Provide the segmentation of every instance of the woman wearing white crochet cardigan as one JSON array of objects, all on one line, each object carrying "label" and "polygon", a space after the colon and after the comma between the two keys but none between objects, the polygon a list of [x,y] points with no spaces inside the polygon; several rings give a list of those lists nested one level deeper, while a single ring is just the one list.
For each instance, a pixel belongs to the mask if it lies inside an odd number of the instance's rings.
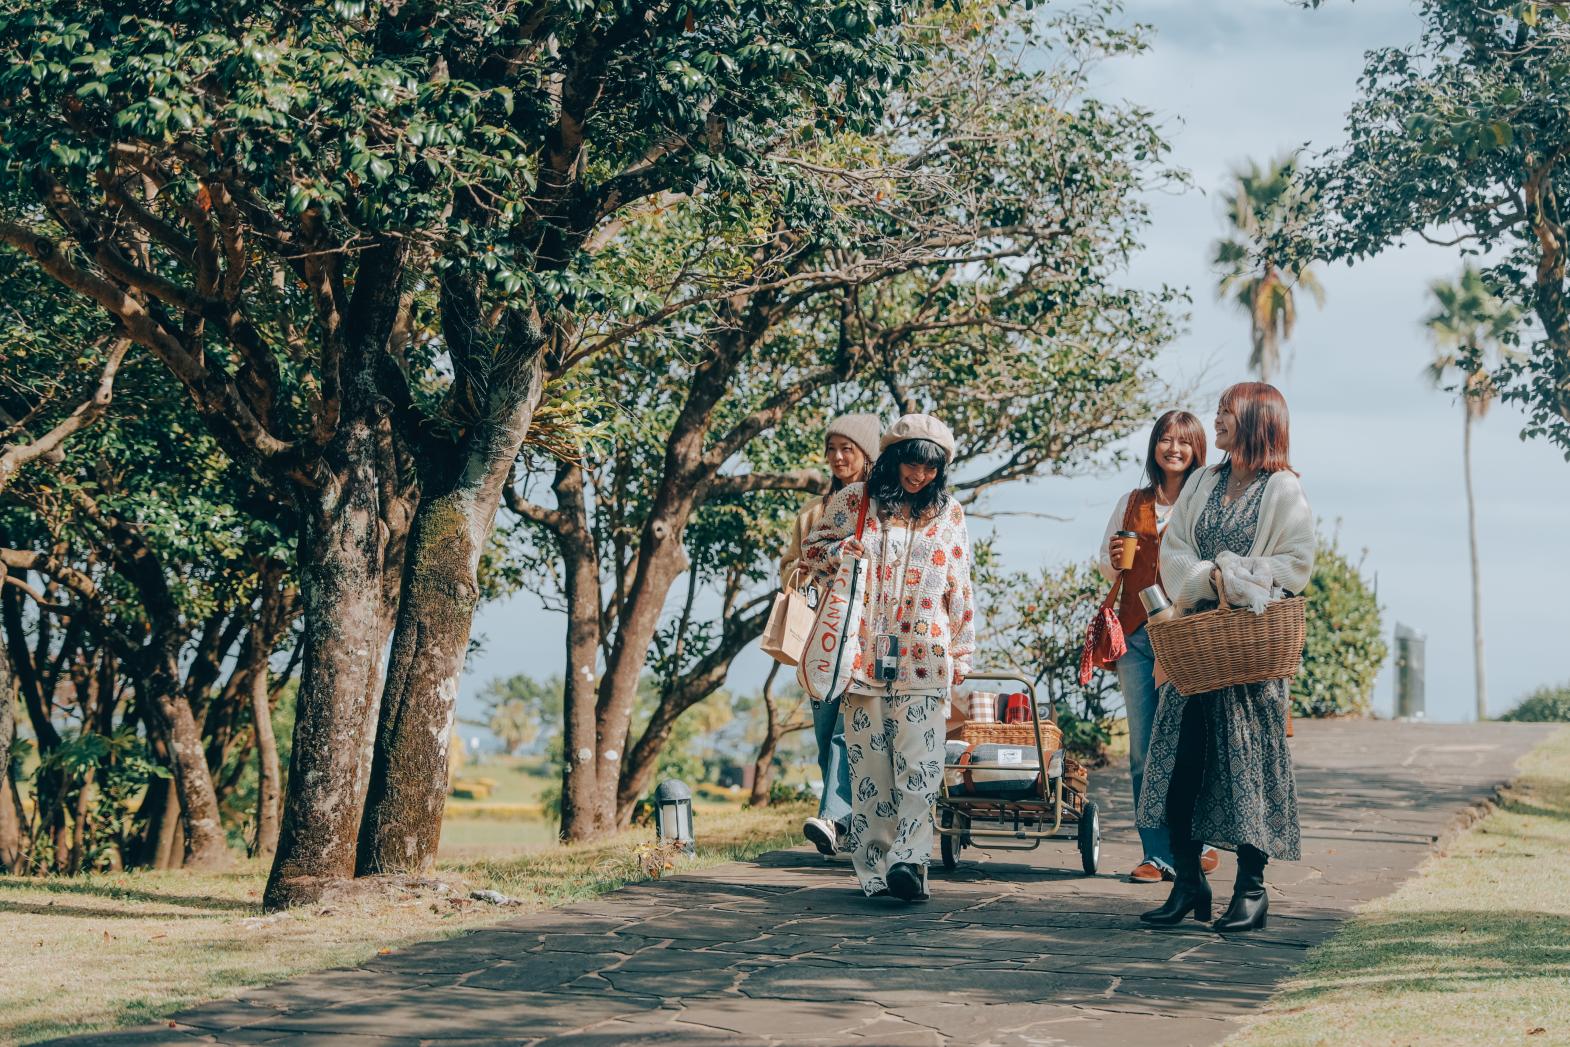
[{"label": "woman wearing white crochet cardigan", "polygon": [[[932,849],[931,809],[941,782],[944,712],[952,689],[969,673],[976,633],[970,564],[971,548],[962,507],[946,490],[947,471],[955,452],[954,436],[942,422],[928,415],[903,415],[882,435],[880,455],[866,484],[849,484],[830,500],[819,526],[804,544],[802,562],[822,581],[836,572],[843,556],[864,557],[870,567],[861,620],[860,648],[844,700],[848,760],[853,781],[852,812],[845,844],[866,895],[890,895],[913,903],[928,898],[926,875]],[[886,673],[874,666],[874,655],[881,637],[890,648]],[[870,495],[862,539],[856,539],[857,521]]]},{"label": "woman wearing white crochet cardigan", "polygon": [[[1279,679],[1185,697],[1169,683],[1161,687],[1137,814],[1138,826],[1169,829],[1177,876],[1166,904],[1141,916],[1148,924],[1177,925],[1192,913],[1197,920],[1210,919],[1211,890],[1198,863],[1204,843],[1238,851],[1238,873],[1231,904],[1214,926],[1217,931],[1243,931],[1265,926],[1268,905],[1263,875],[1267,859],[1298,860],[1300,837],[1297,803],[1285,728],[1290,681]],[[1235,557],[1250,574],[1269,575],[1274,585],[1289,593],[1303,593],[1311,574],[1315,548],[1314,518],[1289,459],[1288,411],[1280,392],[1265,383],[1243,383],[1226,390],[1217,409],[1215,447],[1228,453],[1226,461],[1193,476],[1176,502],[1163,541],[1160,566],[1164,588],[1177,606],[1184,611],[1208,610],[1227,598],[1221,575]]]}]

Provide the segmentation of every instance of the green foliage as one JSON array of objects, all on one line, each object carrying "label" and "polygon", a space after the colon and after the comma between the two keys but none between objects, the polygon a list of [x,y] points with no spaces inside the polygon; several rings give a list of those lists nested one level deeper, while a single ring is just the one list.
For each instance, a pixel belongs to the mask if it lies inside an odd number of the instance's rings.
[{"label": "green foliage", "polygon": [[[822,433],[833,414],[933,410],[952,426],[960,444],[953,474],[967,504],[1003,484],[1094,469],[1113,459],[1115,442],[1149,413],[1154,359],[1173,333],[1181,295],[1126,287],[1124,274],[1147,222],[1146,193],[1182,179],[1164,162],[1168,149],[1150,112],[1094,98],[1090,73],[1097,60],[1143,50],[1143,35],[1117,27],[1111,9],[1095,6],[1041,19],[1007,7],[974,5],[909,28],[907,42],[922,57],[890,95],[880,123],[781,141],[781,165],[801,172],[822,209],[804,211],[798,182],[760,184],[725,210],[676,202],[640,213],[595,260],[605,285],[625,288],[647,320],[631,326],[614,314],[595,315],[581,341],[612,340],[618,351],[597,355],[562,380],[582,400],[606,406],[588,415],[603,435],[582,454],[588,519],[601,572],[601,620],[621,625],[656,505],[662,526],[681,527],[688,567],[687,585],[673,584],[666,618],[654,635],[625,649],[650,654],[645,667],[669,689],[739,650],[774,584],[775,564],[794,514],[823,487]],[[516,531],[522,572],[553,606],[565,607],[559,544],[550,524],[530,523]],[[560,471],[558,462],[536,455],[524,483],[543,506]],[[696,491],[690,508],[671,492]]]},{"label": "green foliage", "polygon": [[768,796],[768,805],[772,806],[797,803],[811,803],[816,804],[818,797],[815,791],[809,786],[804,784],[792,785],[776,778],[770,785]]},{"label": "green foliage", "polygon": [[[134,803],[154,782],[171,778],[170,771],[155,760],[145,740],[132,725],[122,725],[106,735],[87,731],[76,732],[64,739],[61,745],[42,755],[33,776],[35,796],[39,781],[49,776],[59,776],[71,784],[64,794],[65,804],[74,810],[86,789],[86,814],[81,825],[81,846],[75,871],[83,872],[111,868],[112,857],[118,859],[117,849],[129,835],[133,821]],[[56,840],[42,837],[34,842],[28,860],[39,869],[47,868],[50,861],[63,861],[65,856],[51,853]]]},{"label": "green foliage", "polygon": [[527,674],[518,674],[510,677],[493,679],[482,688],[478,696],[484,707],[485,725],[503,744],[509,754],[515,754],[541,736],[554,737],[561,732],[563,705],[563,681],[559,675],[542,681]]},{"label": "green foliage", "polygon": [[1053,700],[1068,750],[1095,761],[1103,756],[1116,717],[1108,707],[1116,690],[1116,674],[1098,669],[1087,687],[1078,683],[1079,664],[1087,628],[1109,587],[1092,563],[1070,564],[1033,573],[1001,571],[989,546],[978,542],[974,577],[981,628],[977,667],[1015,669],[1035,684],[1039,698]]},{"label": "green foliage", "polygon": [[[523,304],[595,295],[594,283],[539,264],[538,197],[559,190],[566,136],[584,135],[583,194],[567,210],[653,189],[740,188],[761,165],[781,126],[817,133],[875,118],[884,94],[904,75],[909,59],[894,28],[917,11],[911,3],[836,0],[808,5],[774,0],[737,7],[719,0],[692,0],[668,9],[597,1],[533,7],[472,2],[397,5],[259,0],[223,5],[110,3],[87,8],[54,0],[29,0],[0,16],[0,49],[12,57],[0,72],[0,92],[11,101],[0,118],[0,161],[16,173],[44,161],[67,189],[92,199],[95,175],[125,161],[125,148],[163,182],[159,204],[189,208],[223,206],[215,182],[254,220],[267,215],[267,234],[324,221],[335,238],[410,232],[441,242],[446,260],[479,271],[492,289]],[[479,208],[452,205],[471,194]]]},{"label": "green foliage", "polygon": [[[1506,400],[1519,404],[1529,418],[1522,436],[1547,438],[1570,456],[1570,300],[1565,283],[1568,241],[1559,203],[1570,190],[1570,171],[1562,144],[1570,135],[1570,7],[1506,0],[1424,0],[1422,38],[1410,46],[1371,51],[1360,83],[1362,96],[1349,114],[1346,143],[1311,172],[1322,206],[1320,218],[1295,241],[1297,256],[1350,260],[1370,256],[1414,234],[1458,249],[1461,255],[1488,261],[1482,273],[1488,289],[1506,303],[1535,316],[1536,325],[1502,332],[1506,345],[1523,347],[1492,367],[1492,380]],[[1474,352],[1457,361],[1470,373],[1490,366]]]},{"label": "green foliage", "polygon": [[1321,537],[1310,582],[1306,591],[1306,635],[1302,669],[1293,682],[1291,692],[1294,712],[1300,716],[1367,715],[1370,710],[1375,679],[1389,652],[1377,599],[1358,567],[1340,551],[1335,540]]},{"label": "green foliage", "polygon": [[1544,685],[1521,700],[1513,709],[1499,717],[1500,720],[1523,722],[1570,722],[1570,683],[1562,685]]}]

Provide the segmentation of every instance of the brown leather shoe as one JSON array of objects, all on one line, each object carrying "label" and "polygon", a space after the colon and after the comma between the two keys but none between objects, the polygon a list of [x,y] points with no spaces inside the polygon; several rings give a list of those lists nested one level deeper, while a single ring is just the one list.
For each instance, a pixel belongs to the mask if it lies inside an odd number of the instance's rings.
[{"label": "brown leather shoe", "polygon": [[1206,847],[1201,850],[1200,864],[1202,872],[1209,874],[1215,872],[1218,868],[1220,863],[1219,852],[1216,848]]},{"label": "brown leather shoe", "polygon": [[1164,874],[1160,867],[1149,861],[1144,861],[1135,867],[1129,874],[1129,881],[1136,883],[1159,883],[1166,879],[1172,879],[1170,875]]}]

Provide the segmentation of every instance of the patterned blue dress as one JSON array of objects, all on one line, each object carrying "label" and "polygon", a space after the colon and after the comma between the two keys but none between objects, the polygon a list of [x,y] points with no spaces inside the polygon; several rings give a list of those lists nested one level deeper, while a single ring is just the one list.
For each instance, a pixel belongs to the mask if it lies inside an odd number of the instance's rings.
[{"label": "patterned blue dress", "polygon": [[[1161,686],[1137,812],[1137,824],[1144,829],[1167,826],[1167,799],[1180,754],[1179,740],[1186,706],[1198,702],[1203,721],[1204,754],[1182,753],[1182,758],[1204,760],[1192,823],[1193,838],[1227,850],[1249,845],[1278,860],[1299,860],[1300,830],[1294,778],[1285,730],[1289,681],[1284,679],[1233,687],[1185,698],[1169,683]],[[1212,560],[1224,549],[1247,557],[1256,534],[1268,473],[1260,472],[1245,491],[1228,505],[1223,498],[1231,472],[1226,465],[1195,525],[1195,543],[1201,559]]]}]

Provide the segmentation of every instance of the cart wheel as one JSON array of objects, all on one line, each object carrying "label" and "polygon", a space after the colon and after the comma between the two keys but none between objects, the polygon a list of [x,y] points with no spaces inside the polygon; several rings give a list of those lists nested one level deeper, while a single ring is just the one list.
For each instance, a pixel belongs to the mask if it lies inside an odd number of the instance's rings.
[{"label": "cart wheel", "polygon": [[[943,833],[940,837],[940,851],[942,863],[945,870],[952,871],[957,868],[957,859],[961,849],[960,839]],[[950,809],[946,808],[941,811],[940,818],[941,828],[948,829],[953,827],[955,819],[954,812]]]},{"label": "cart wheel", "polygon": [[1088,876],[1094,876],[1098,870],[1101,836],[1097,804],[1086,800],[1081,811],[1078,826],[1078,846],[1081,854],[1083,871]]}]

